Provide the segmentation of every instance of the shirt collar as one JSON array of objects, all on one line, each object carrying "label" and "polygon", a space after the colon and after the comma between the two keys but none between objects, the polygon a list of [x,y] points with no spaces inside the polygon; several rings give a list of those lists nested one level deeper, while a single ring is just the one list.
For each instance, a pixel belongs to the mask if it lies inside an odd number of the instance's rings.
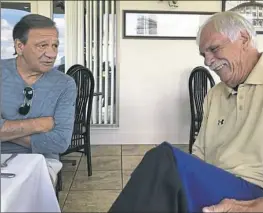
[{"label": "shirt collar", "polygon": [[236,95],[237,94],[237,90],[236,92],[233,88],[229,87],[224,83],[224,89],[226,97],[229,97],[231,95]]},{"label": "shirt collar", "polygon": [[257,63],[250,74],[249,75],[244,83],[245,84],[253,84],[251,85],[263,84],[263,55],[262,53]]},{"label": "shirt collar", "polygon": [[[243,84],[246,85],[263,85],[263,55],[262,53],[257,63]],[[231,95],[231,94],[234,95],[238,93],[232,88],[231,88],[224,84],[225,86],[225,92],[227,97]]]}]

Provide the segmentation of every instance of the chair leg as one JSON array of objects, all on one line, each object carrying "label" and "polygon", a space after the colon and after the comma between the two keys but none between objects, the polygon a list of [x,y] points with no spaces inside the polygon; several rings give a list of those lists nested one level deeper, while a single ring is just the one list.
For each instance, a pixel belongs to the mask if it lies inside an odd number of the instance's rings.
[{"label": "chair leg", "polygon": [[56,188],[56,195],[58,202],[59,200],[59,192]]},{"label": "chair leg", "polygon": [[84,155],[87,156],[88,156],[89,147],[88,142],[88,136],[85,136],[84,141],[85,139],[84,144]]},{"label": "chair leg", "polygon": [[91,157],[89,153],[87,156],[88,170],[88,176],[92,176],[92,168]]},{"label": "chair leg", "polygon": [[90,143],[89,136],[86,137],[86,142],[84,150],[85,152],[86,157],[87,155],[87,164],[88,176],[92,176],[92,164],[91,160],[92,162],[91,155],[91,148]]},{"label": "chair leg", "polygon": [[62,174],[61,170],[58,174],[58,185],[59,191],[62,191]]},{"label": "chair leg", "polygon": [[190,129],[190,133],[189,148],[189,153],[192,154],[192,148],[194,140],[194,133],[195,135],[192,123]]},{"label": "chair leg", "polygon": [[192,134],[193,131],[192,126],[191,124],[190,130],[190,134],[189,143],[188,150],[191,155],[192,153],[192,144],[193,132]]},{"label": "chair leg", "polygon": [[57,181],[55,189],[56,191],[56,196],[59,201],[59,193],[62,189],[62,176],[61,171],[60,171],[57,176]]}]

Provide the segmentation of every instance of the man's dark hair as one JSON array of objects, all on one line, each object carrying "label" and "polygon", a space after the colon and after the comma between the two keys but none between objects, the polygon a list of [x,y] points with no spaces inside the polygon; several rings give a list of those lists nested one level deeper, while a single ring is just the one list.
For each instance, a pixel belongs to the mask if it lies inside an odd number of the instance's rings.
[{"label": "man's dark hair", "polygon": [[29,30],[34,29],[48,28],[52,28],[53,27],[57,29],[56,27],[56,23],[54,21],[47,17],[37,14],[30,14],[21,18],[21,20],[14,26],[13,33],[13,40],[18,39],[25,45],[28,39]]}]

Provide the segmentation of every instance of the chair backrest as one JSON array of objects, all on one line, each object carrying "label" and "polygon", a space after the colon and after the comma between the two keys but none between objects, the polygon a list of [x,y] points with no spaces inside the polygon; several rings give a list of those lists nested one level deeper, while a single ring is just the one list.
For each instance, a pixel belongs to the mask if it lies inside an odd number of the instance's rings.
[{"label": "chair backrest", "polygon": [[77,93],[76,106],[75,121],[75,125],[74,130],[75,132],[77,127],[78,131],[82,131],[82,127],[84,126],[85,127],[85,131],[89,133],[90,126],[90,122],[92,107],[93,98],[94,90],[94,78],[92,72],[87,68],[81,65],[76,64],[69,68],[67,72],[67,74],[71,76],[75,81],[77,86]]},{"label": "chair backrest", "polygon": [[208,90],[214,86],[215,84],[214,80],[212,76],[208,70],[205,67],[199,66],[195,68],[194,68],[191,73],[189,79],[189,89],[190,103],[191,111],[192,123],[194,122],[198,122],[198,132],[201,125],[203,114],[203,105],[204,99],[207,94]]}]

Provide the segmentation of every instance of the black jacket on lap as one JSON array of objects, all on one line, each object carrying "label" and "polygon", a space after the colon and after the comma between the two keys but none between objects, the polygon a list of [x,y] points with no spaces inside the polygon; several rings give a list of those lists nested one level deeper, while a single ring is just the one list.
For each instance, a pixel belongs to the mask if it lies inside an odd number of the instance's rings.
[{"label": "black jacket on lap", "polygon": [[160,145],[148,151],[140,163],[132,174],[130,179],[118,197],[110,208],[109,213],[169,213],[169,212],[173,213],[178,212],[183,213],[187,212],[187,202],[182,185],[171,145],[165,142]]}]

